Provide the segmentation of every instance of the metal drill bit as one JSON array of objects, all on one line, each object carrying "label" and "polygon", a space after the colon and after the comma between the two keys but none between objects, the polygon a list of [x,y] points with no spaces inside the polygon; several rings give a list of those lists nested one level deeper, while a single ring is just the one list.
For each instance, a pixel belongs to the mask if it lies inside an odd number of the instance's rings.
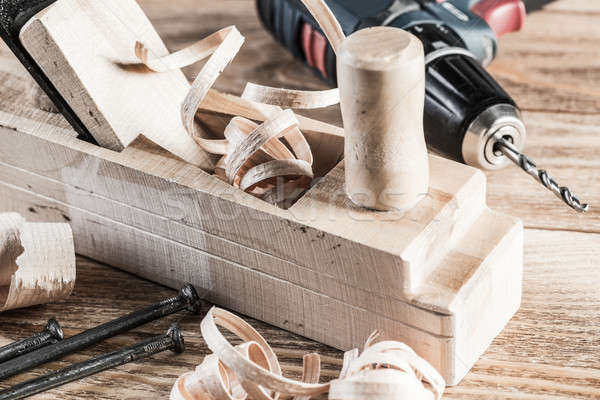
[{"label": "metal drill bit", "polygon": [[551,191],[565,203],[578,212],[584,212],[588,210],[589,206],[587,203],[583,204],[580,201],[567,187],[561,186],[544,170],[538,169],[535,163],[522,153],[510,142],[503,138],[496,138],[495,149],[501,152],[524,171],[534,178],[544,186]]},{"label": "metal drill bit", "polygon": [[27,397],[106,370],[138,360],[143,359],[167,350],[171,350],[176,353],[182,353],[185,349],[184,340],[180,330],[175,323],[166,334],[146,340],[110,353],[104,354],[64,368],[55,372],[32,379],[0,391],[0,400],[15,400]]}]

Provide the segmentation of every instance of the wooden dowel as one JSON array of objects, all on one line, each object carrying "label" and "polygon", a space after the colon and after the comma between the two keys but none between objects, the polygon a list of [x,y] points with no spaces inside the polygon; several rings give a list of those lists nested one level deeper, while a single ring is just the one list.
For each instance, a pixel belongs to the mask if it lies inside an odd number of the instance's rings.
[{"label": "wooden dowel", "polygon": [[385,211],[410,209],[428,192],[429,178],[428,159],[423,130],[423,113],[425,88],[424,54],[421,42],[411,34],[398,28],[376,27],[358,31],[344,40],[339,47],[337,70],[345,135],[345,161],[346,193],[354,203],[360,206]]}]

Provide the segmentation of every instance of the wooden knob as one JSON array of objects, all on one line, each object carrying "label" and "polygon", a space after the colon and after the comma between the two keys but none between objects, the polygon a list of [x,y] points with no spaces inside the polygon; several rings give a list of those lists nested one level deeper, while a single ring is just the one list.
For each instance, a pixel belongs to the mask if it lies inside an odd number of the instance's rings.
[{"label": "wooden knob", "polygon": [[425,88],[424,52],[420,40],[404,30],[387,27],[375,27],[358,31],[345,39],[339,46],[337,68],[345,135],[345,164],[346,192],[350,199],[357,205],[378,210],[405,210],[413,207],[428,191],[429,179],[429,165],[423,129],[423,115]]}]

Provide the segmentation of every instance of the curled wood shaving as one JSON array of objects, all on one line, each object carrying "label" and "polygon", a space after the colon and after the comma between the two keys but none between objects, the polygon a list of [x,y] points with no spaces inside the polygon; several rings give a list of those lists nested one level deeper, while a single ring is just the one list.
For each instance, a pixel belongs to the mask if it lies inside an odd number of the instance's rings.
[{"label": "curled wood shaving", "polygon": [[255,166],[246,172],[240,184],[240,188],[245,191],[250,189],[255,185],[259,183],[279,176],[310,177],[312,176],[312,170],[310,164],[302,160],[274,160]]},{"label": "curled wood shaving", "polygon": [[[276,400],[282,395],[292,395],[299,399],[311,398],[310,396],[326,392],[329,384],[319,384],[320,368],[320,358],[315,353],[304,357],[304,382],[283,377],[280,365],[274,352],[267,342],[254,328],[238,317],[224,310],[213,307],[207,314],[201,324],[202,334],[208,346],[214,354],[207,356],[194,372],[182,375],[175,384],[171,393],[171,399],[182,400],[228,400],[233,399],[242,400],[247,398],[265,400]],[[242,345],[232,346],[219,331],[218,326],[225,328],[244,341]]]},{"label": "curled wood shaving", "polygon": [[[263,122],[264,121],[278,112],[280,108],[276,106],[252,101],[236,96],[229,94],[223,93],[211,88],[200,106],[200,110],[222,114],[233,116],[241,116],[251,120]],[[307,132],[311,131],[317,133],[341,137],[345,136],[342,128],[317,120],[305,117],[301,115],[297,115],[300,130]]]},{"label": "curled wood shaving", "polygon": [[[227,311],[214,307],[207,313],[201,324],[202,335],[213,354],[207,356],[195,371],[181,375],[173,386],[170,399],[175,400],[243,400],[247,399],[274,400],[287,396],[295,396],[295,400],[308,400],[313,396],[329,391],[329,398],[341,400],[440,399],[446,383],[436,370],[405,344],[394,341],[383,341],[374,343],[378,336],[377,331],[368,339],[361,355],[357,349],[345,353],[343,367],[339,378],[328,383],[319,383],[320,373],[320,357],[316,354],[304,355],[303,380],[298,381],[283,377],[279,363],[272,349],[261,335],[245,321]],[[218,325],[228,330],[245,342],[237,346],[230,344],[220,331]],[[423,385],[422,380],[428,382],[429,386]]]},{"label": "curled wood shaving", "polygon": [[[233,33],[235,41],[239,41],[241,36],[235,27],[231,26],[220,30],[197,42],[181,50],[160,58],[148,59],[149,52],[142,43],[136,41],[135,48],[135,54],[150,70],[157,72],[164,72],[175,69],[183,68],[212,55],[229,34]],[[243,38],[240,40],[243,42]]]},{"label": "curled wood shaving", "polygon": [[302,0],[302,2],[313,16],[321,28],[328,39],[333,49],[336,54],[340,43],[345,39],[345,35],[337,19],[327,5],[324,0]]},{"label": "curled wood shaving", "polygon": [[283,107],[301,109],[311,109],[327,107],[341,102],[338,88],[319,91],[309,91],[275,88],[256,84],[249,82],[246,86],[241,98],[260,103],[276,105]]},{"label": "curled wood shaving", "polygon": [[[312,168],[313,156],[309,145],[299,128],[300,126],[341,136],[341,132],[329,126],[302,117],[300,122],[292,112],[280,108],[318,108],[339,103],[339,93],[337,89],[316,92],[274,88],[248,83],[242,98],[228,97],[211,89],[221,73],[237,54],[244,42],[244,38],[233,25],[212,34],[187,48],[159,58],[151,58],[148,49],[140,42],[135,43],[135,54],[145,66],[156,73],[184,67],[204,59],[208,59],[194,81],[182,105],[181,114],[184,125],[187,131],[203,149],[209,153],[221,156],[214,169],[216,176],[245,191],[277,205],[295,199],[310,186],[313,176]],[[207,109],[237,116],[231,120],[224,133],[225,139],[207,139],[195,121],[199,109]],[[322,0],[302,0],[308,9],[313,13],[335,49],[345,36],[338,22]],[[260,126],[243,117],[264,121]]]},{"label": "curled wood shaving", "polygon": [[0,214],[0,312],[59,300],[68,297],[71,293],[75,283],[75,254],[72,233],[68,224],[60,223],[27,223],[19,214],[13,213]]},{"label": "curled wood shaving", "polygon": [[[208,139],[203,136],[195,122],[195,117],[200,106],[211,92],[211,88],[224,68],[232,61],[244,42],[244,38],[233,25],[215,33],[189,47],[161,58],[149,59],[148,51],[142,43],[136,43],[135,52],[141,62],[154,72],[162,72],[175,68],[180,68],[209,57],[196,78],[182,105],[182,119],[187,131],[206,152],[222,156],[215,166],[215,174],[222,179],[243,190],[276,204],[296,197],[310,186],[313,176],[312,168],[313,156],[307,141],[298,127],[299,122],[291,110],[283,110],[279,107],[271,109],[262,124],[258,125],[252,121],[239,116],[232,119],[224,131],[224,139]],[[310,96],[305,94],[304,98],[310,100]]]},{"label": "curled wood shaving", "polygon": [[[338,400],[379,399],[441,399],[445,386],[445,381],[437,371],[426,361],[417,355],[409,346],[397,341],[383,341],[373,344],[378,334],[376,331],[367,341],[364,351],[359,355],[356,350],[346,353],[344,359],[344,365],[339,379],[330,382],[329,398]],[[431,388],[424,387],[422,380],[428,382]]]}]

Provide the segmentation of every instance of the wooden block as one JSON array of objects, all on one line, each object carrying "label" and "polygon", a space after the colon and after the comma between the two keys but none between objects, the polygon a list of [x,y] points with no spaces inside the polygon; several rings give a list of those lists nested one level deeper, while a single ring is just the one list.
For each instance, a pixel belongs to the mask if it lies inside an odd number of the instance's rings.
[{"label": "wooden block", "polygon": [[38,13],[22,29],[20,35],[21,42],[101,146],[118,151],[122,150],[141,134],[185,160],[204,169],[211,169],[212,163],[208,156],[184,129],[180,114],[180,107],[190,86],[182,71],[176,70],[158,74],[150,73],[140,66],[133,48],[137,40],[145,44],[154,56],[168,55],[168,50],[141,9],[135,1],[108,0],[100,2],[94,1],[60,0]]},{"label": "wooden block", "polygon": [[[450,385],[456,384],[468,370],[515,311],[520,302],[521,282],[521,268],[507,268],[506,262],[522,263],[522,228],[515,225],[497,245],[492,255],[484,261],[481,270],[484,277],[478,276],[479,268],[467,281],[466,287],[474,287],[486,293],[466,290],[459,295],[460,301],[468,306],[458,309],[451,319],[457,330],[452,335],[436,335],[366,308],[369,304],[355,306],[320,293],[269,275],[151,232],[146,232],[64,203],[0,182],[0,190],[7,194],[2,206],[18,209],[37,207],[35,217],[45,221],[70,220],[77,238],[77,252],[121,268],[140,276],[174,287],[188,281],[192,282],[208,300],[302,335],[345,350],[358,346],[376,325],[390,336],[402,339],[441,371]],[[490,223],[500,216],[487,210],[482,216],[482,223]],[[485,315],[481,316],[483,300]]]},{"label": "wooden block", "polygon": [[[27,213],[41,221],[69,220],[76,234],[77,252],[173,287],[188,279],[205,291],[208,300],[342,349],[359,346],[373,329],[385,329],[388,334],[408,343],[438,368],[451,385],[458,382],[512,315],[520,303],[522,256],[522,226],[518,220],[489,210],[485,204],[485,179],[481,171],[434,156],[429,156],[430,192],[412,209],[403,213],[378,213],[354,206],[344,195],[344,162],[338,164],[288,210],[279,209],[239,190],[178,159],[144,138],[137,138],[121,153],[95,146],[60,133],[50,115],[31,108],[18,90],[9,103],[0,100],[0,190],[8,195],[0,197],[0,207]],[[12,88],[21,80],[19,72],[10,67],[3,67]],[[338,157],[342,141],[328,141],[332,157]]]},{"label": "wooden block", "polygon": [[[413,281],[421,280],[442,259],[444,254],[471,224],[483,207],[482,203],[469,206],[468,200],[484,199],[484,181],[480,172],[436,157],[432,158],[432,168],[439,172],[449,167],[454,168],[455,181],[444,179],[442,174],[432,178],[432,184],[439,188],[422,201],[423,206],[403,215],[380,215],[377,220],[365,221],[372,213],[353,206],[345,200],[342,186],[343,168],[336,168],[295,205],[285,212],[270,206],[168,156],[161,155],[153,150],[131,149],[119,154],[76,140],[54,137],[67,146],[41,140],[37,137],[8,134],[5,140],[6,145],[16,148],[32,148],[48,145],[48,151],[31,158],[10,151],[2,155],[4,162],[62,181],[110,199],[119,199],[129,205],[172,219],[180,220],[207,233],[269,254],[369,291],[404,300],[411,297],[411,287],[403,279],[389,279],[385,271],[370,271],[362,265],[388,264],[391,273],[414,275]],[[446,231],[449,235],[440,237],[432,235],[432,231]],[[247,206],[233,208],[231,200]],[[291,220],[280,220],[279,214],[290,216]],[[318,218],[319,209],[326,214],[326,218]],[[232,220],[238,218],[239,224],[232,228]],[[448,191],[456,191],[456,196],[447,195]],[[170,176],[166,181],[155,176]],[[430,262],[421,267],[424,257]],[[465,190],[456,190],[459,182]],[[333,204],[323,206],[328,200]]]}]

